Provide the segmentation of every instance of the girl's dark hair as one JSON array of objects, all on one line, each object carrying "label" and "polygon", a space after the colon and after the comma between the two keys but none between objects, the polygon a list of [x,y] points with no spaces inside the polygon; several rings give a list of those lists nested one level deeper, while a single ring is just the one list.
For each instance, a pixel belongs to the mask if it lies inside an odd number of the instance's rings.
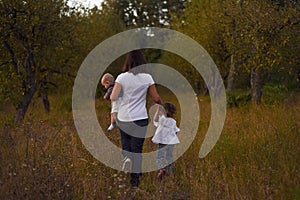
[{"label": "girl's dark hair", "polygon": [[[140,65],[146,64],[146,60],[144,56],[140,50],[134,50],[130,52],[129,52],[127,56],[124,64],[122,70],[122,72],[126,72],[130,71],[134,73],[134,69],[133,71],[132,69]],[[138,73],[137,71],[136,73]]]},{"label": "girl's dark hair", "polygon": [[176,108],[175,105],[174,105],[171,103],[166,102],[166,103],[163,104],[163,108],[165,109],[167,116],[168,117],[173,117],[176,112]]}]

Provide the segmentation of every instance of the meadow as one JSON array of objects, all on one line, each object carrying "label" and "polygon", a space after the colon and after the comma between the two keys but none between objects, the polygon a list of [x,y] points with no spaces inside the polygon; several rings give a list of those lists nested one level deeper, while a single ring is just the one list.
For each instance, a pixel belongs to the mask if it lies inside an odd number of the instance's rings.
[{"label": "meadow", "polygon": [[[0,112],[0,199],[266,199],[300,199],[300,97],[299,92],[290,92],[282,102],[269,105],[254,105],[247,103],[238,107],[228,107],[226,120],[222,134],[214,149],[203,159],[199,159],[198,153],[210,121],[210,100],[208,96],[198,95],[201,116],[197,136],[188,150],[175,163],[175,174],[167,177],[161,182],[157,181],[156,172],[143,173],[140,189],[130,198],[129,181],[129,175],[109,168],[91,156],[82,144],[76,131],[72,117],[71,96],[65,95],[58,95],[50,97],[52,109],[49,114],[43,113],[41,99],[34,99],[25,119],[21,124],[13,125],[13,108],[9,106],[1,106]],[[96,101],[97,114],[101,126],[106,127],[109,123],[109,116],[110,104],[99,97]],[[119,130],[115,130],[107,135],[115,144],[120,145]],[[164,100],[178,103],[173,95],[162,91],[161,95]],[[145,142],[145,152],[156,147],[148,138]],[[179,133],[184,134],[188,137],[188,133]]]}]

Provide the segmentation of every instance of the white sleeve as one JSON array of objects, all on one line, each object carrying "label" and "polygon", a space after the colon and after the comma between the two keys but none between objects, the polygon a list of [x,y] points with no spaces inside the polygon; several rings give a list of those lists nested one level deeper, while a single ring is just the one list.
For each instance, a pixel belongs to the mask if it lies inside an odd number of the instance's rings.
[{"label": "white sleeve", "polygon": [[115,82],[120,83],[118,84],[122,84],[123,76],[123,74],[119,74],[116,79]]},{"label": "white sleeve", "polygon": [[148,79],[149,83],[149,86],[154,85],[152,84],[156,84],[155,83],[151,75],[149,73],[149,81]]}]

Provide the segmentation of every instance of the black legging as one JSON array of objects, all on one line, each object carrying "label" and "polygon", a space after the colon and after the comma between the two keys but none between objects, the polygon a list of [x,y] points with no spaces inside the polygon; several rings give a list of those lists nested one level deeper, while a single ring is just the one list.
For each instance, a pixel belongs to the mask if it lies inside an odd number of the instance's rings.
[{"label": "black legging", "polygon": [[131,180],[130,182],[132,186],[138,186],[139,184],[139,178],[142,172],[142,151],[146,133],[147,131],[148,123],[148,119],[141,119],[143,120],[139,120],[131,122],[124,122],[118,121],[118,126],[120,130],[122,146],[123,153],[124,157],[127,157],[131,159],[132,163],[132,167]]}]

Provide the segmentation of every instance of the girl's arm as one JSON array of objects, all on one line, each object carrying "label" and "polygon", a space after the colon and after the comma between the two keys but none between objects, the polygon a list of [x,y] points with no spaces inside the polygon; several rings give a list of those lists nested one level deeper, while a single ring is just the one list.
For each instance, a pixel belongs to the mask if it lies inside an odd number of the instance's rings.
[{"label": "girl's arm", "polygon": [[154,118],[154,122],[158,122],[160,111],[160,105],[157,105],[156,114],[155,112]]},{"label": "girl's arm", "polygon": [[111,101],[116,101],[118,99],[120,92],[122,88],[122,87],[119,83],[115,82],[114,87],[110,96]]}]

